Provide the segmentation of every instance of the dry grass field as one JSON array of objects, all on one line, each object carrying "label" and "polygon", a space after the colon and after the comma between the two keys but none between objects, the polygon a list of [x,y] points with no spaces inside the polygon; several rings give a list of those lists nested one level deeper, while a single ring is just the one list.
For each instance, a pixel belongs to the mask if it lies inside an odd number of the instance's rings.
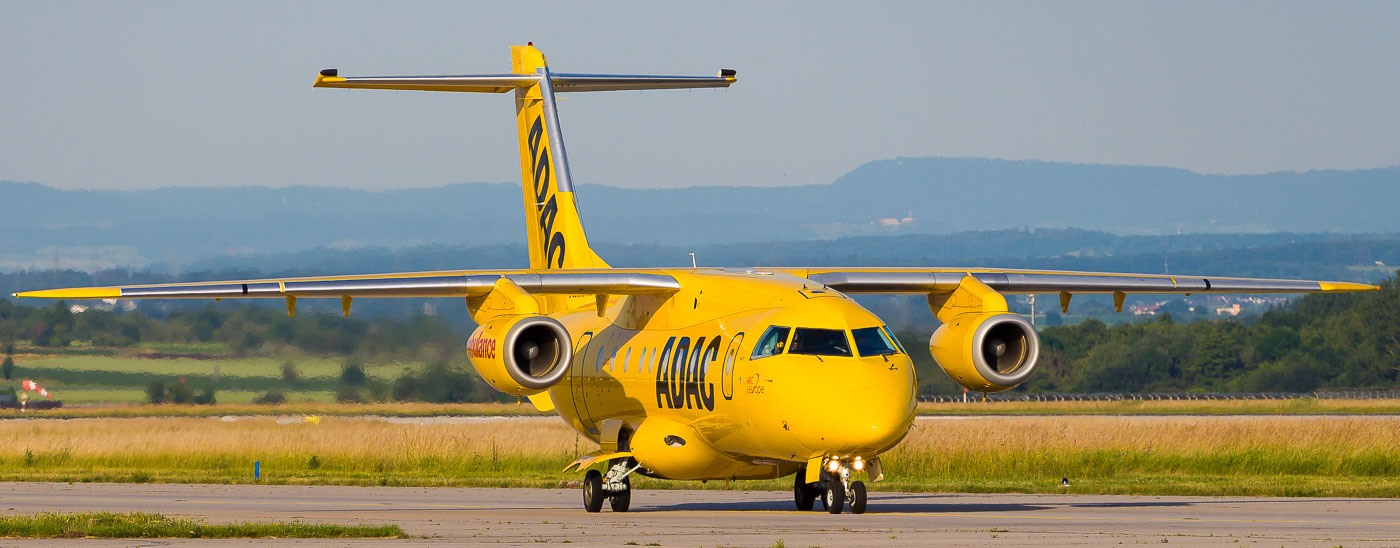
[{"label": "dry grass field", "polygon": [[[873,487],[889,490],[982,492],[1033,492],[1400,497],[1400,416],[1250,416],[1188,417],[1044,416],[1040,417],[955,417],[920,419],[906,441],[883,458],[888,481]],[[262,482],[284,484],[552,486],[579,478],[558,471],[576,455],[595,449],[557,418],[428,417],[380,419],[326,416],[317,422],[285,417],[88,418],[68,420],[0,420],[0,480],[252,483],[254,461],[261,463]],[[738,483],[728,488],[785,489],[791,485],[785,480]],[[698,483],[641,480],[638,488],[699,487]],[[1062,476],[1071,479],[1069,488],[1059,487]],[[723,482],[710,482],[706,488],[726,488]]]}]

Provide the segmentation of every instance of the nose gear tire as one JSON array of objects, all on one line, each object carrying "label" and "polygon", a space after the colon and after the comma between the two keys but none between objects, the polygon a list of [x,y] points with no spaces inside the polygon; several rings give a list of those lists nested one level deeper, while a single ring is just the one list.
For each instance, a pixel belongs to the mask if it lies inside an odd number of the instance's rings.
[{"label": "nose gear tire", "polygon": [[823,497],[823,501],[827,509],[830,514],[838,514],[842,513],[846,500],[846,495],[844,486],[838,481],[829,481],[828,486]]},{"label": "nose gear tire", "polygon": [[866,511],[867,495],[864,483],[860,481],[856,481],[851,484],[852,497],[851,502],[851,511],[855,514],[862,514]]}]

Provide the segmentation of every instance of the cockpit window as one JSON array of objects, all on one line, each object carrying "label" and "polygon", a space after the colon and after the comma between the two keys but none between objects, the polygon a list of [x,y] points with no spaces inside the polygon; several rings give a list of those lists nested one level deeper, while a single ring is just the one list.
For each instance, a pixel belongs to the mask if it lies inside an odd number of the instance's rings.
[{"label": "cockpit window", "polygon": [[757,359],[783,353],[784,347],[791,329],[787,327],[774,326],[770,326],[764,333],[755,347],[751,359]]},{"label": "cockpit window", "polygon": [[852,355],[845,331],[834,329],[798,328],[795,332],[788,353],[795,354],[825,356],[841,356],[848,357]]},{"label": "cockpit window", "polygon": [[883,329],[886,334],[894,343],[896,347],[902,355],[903,354],[908,355],[907,350],[903,347],[902,343],[898,338],[898,336],[890,331],[887,326]]},{"label": "cockpit window", "polygon": [[852,329],[852,336],[860,357],[894,354],[898,354],[899,350],[884,330],[878,327]]}]

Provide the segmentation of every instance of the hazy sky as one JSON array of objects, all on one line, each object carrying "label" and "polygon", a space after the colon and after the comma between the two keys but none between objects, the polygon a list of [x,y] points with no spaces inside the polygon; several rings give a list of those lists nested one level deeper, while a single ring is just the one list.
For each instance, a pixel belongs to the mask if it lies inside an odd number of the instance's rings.
[{"label": "hazy sky", "polygon": [[739,82],[728,90],[563,94],[560,113],[576,181],[634,187],[826,183],[867,161],[902,156],[968,156],[1094,163],[1164,165],[1217,174],[1400,165],[1400,3],[1048,2],[986,3],[541,2],[378,2],[0,2],[0,180],[32,181],[63,188],[145,188],[162,186],[323,185],[368,188],[426,187],[466,181],[513,181],[519,178],[512,100],[504,95],[312,89],[317,70],[337,66],[343,75],[508,72],[510,45],[534,41],[557,71],[709,75],[722,67],[738,69]]}]

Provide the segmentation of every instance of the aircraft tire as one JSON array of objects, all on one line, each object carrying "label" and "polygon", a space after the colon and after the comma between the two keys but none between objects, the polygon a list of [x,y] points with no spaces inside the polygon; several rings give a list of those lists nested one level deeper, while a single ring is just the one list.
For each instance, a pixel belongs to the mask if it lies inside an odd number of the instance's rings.
[{"label": "aircraft tire", "polygon": [[827,510],[831,514],[839,514],[843,511],[846,500],[845,488],[840,481],[829,481],[823,499],[824,504]]},{"label": "aircraft tire", "polygon": [[631,487],[630,477],[623,478],[623,483],[628,489],[614,494],[609,498],[610,508],[615,512],[628,512],[630,505],[630,497],[632,492]]},{"label": "aircraft tire", "polygon": [[583,484],[583,494],[585,510],[591,513],[596,513],[601,511],[605,495],[602,488],[602,476],[600,472],[596,470],[589,470],[585,476]]},{"label": "aircraft tire", "polygon": [[805,470],[799,470],[795,476],[794,485],[794,494],[797,510],[802,511],[812,511],[817,496],[817,490],[809,484],[805,482]]},{"label": "aircraft tire", "polygon": [[862,514],[866,511],[867,495],[866,488],[863,482],[856,481],[851,484],[852,497],[851,504],[851,511],[855,514]]}]

